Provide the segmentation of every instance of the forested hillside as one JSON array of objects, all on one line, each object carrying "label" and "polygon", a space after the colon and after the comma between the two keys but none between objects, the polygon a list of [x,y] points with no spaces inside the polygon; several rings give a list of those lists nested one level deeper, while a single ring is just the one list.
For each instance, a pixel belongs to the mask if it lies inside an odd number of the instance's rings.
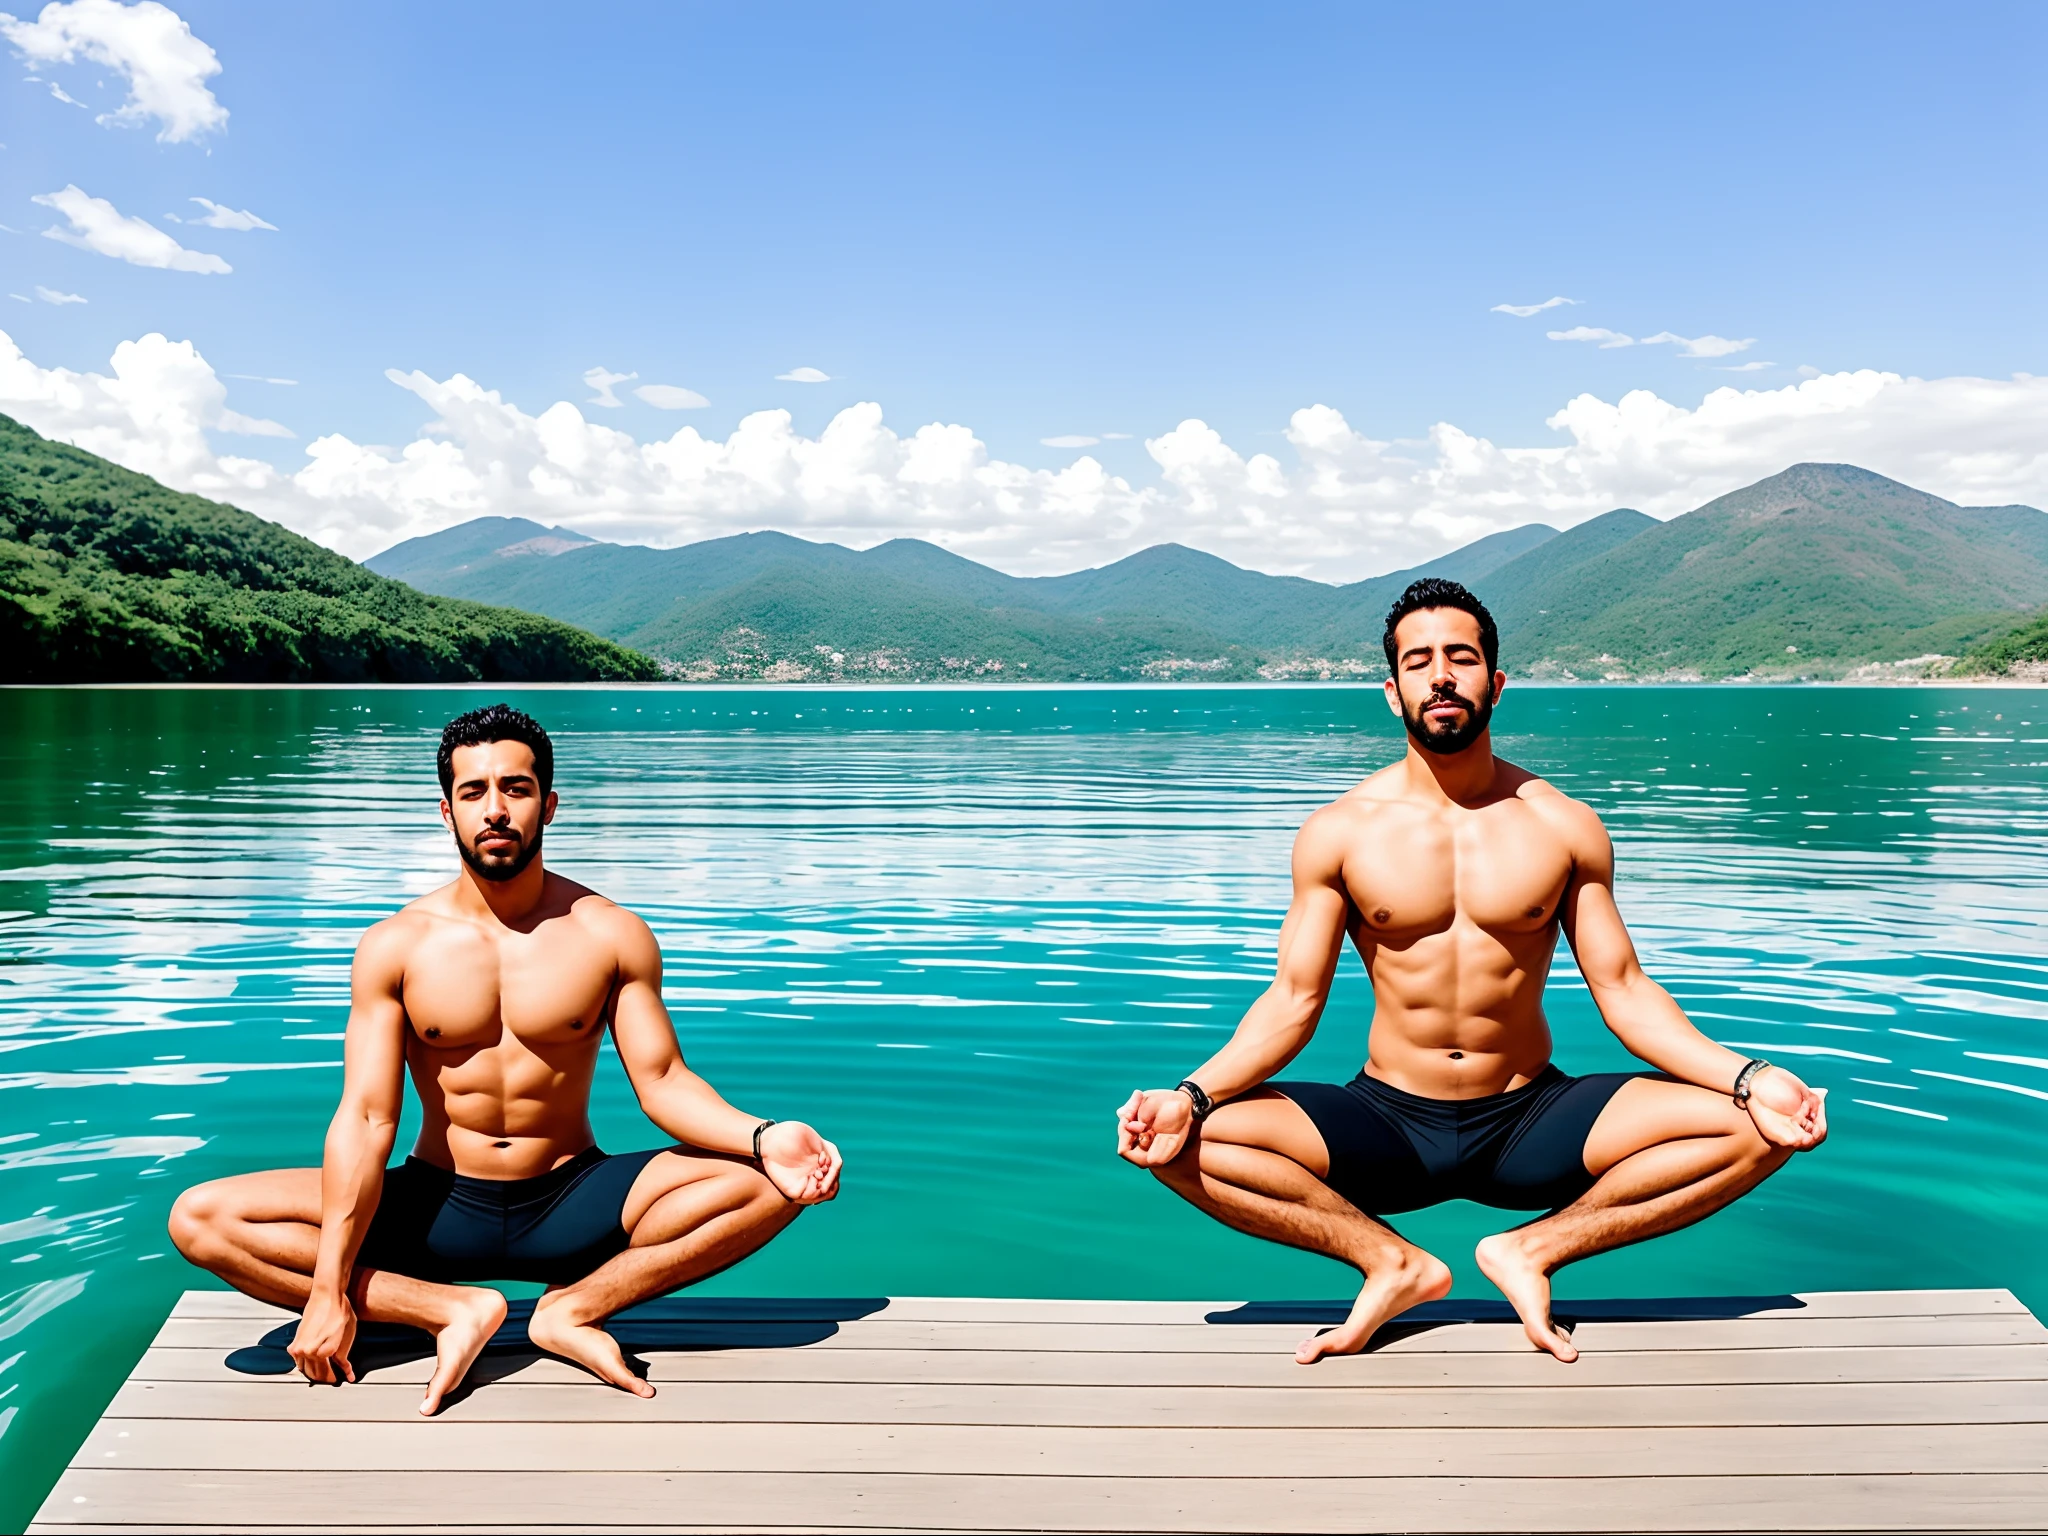
[{"label": "forested hillside", "polygon": [[643,679],[662,675],[653,660],[554,619],[437,595],[379,576],[310,540],[234,507],[178,492],[81,450],[53,442],[0,415],[0,642],[7,654],[0,678],[12,682],[145,681],[394,681]]},{"label": "forested hillside", "polygon": [[374,556],[370,566],[435,592],[518,604],[587,626],[704,678],[998,677],[1072,679],[1381,676],[1380,633],[1388,603],[1415,575],[1441,574],[1470,583],[1496,610],[1511,671],[1557,677],[1840,676],[1864,668],[1970,652],[1970,666],[1996,669],[2037,641],[1999,642],[2048,602],[2048,516],[2027,507],[1965,508],[1850,465],[1801,465],[1665,522],[1622,508],[1560,532],[1538,523],[1498,533],[1425,565],[1345,585],[1257,573],[1181,545],[1158,545],[1106,566],[1056,577],[1015,578],[920,540],[896,540],[862,552],[764,532],[662,550],[597,543],[520,519],[479,519]]}]

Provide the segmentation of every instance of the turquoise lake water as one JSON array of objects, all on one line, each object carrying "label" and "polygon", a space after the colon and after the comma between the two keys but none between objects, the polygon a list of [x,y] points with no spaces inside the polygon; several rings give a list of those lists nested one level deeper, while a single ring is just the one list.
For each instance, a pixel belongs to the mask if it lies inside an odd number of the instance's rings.
[{"label": "turquoise lake water", "polygon": [[[1343,1295],[1348,1271],[1215,1228],[1112,1155],[1113,1110],[1132,1087],[1172,1083],[1212,1051],[1268,977],[1293,830],[1310,810],[1401,750],[1377,688],[1143,689],[8,690],[0,693],[0,984],[0,1528],[18,1529],[182,1289],[202,1283],[163,1238],[166,1208],[185,1184],[252,1167],[314,1163],[337,1090],[349,955],[360,929],[448,876],[455,862],[434,810],[433,741],[448,715],[505,696],[556,733],[562,810],[548,840],[550,863],[641,911],[665,945],[668,999],[692,1062],[745,1109],[816,1122],[846,1153],[845,1194],[711,1287],[724,1292],[1240,1298]],[[1600,810],[1620,845],[1620,899],[1648,966],[1716,1039],[1788,1062],[1831,1091],[1832,1140],[1739,1205],[1692,1231],[1567,1271],[1563,1296],[1734,1293],[1853,1287],[2008,1286],[2048,1310],[2048,693],[2023,689],[1514,688],[1496,717],[1499,748]],[[1361,1062],[1370,995],[1353,958],[1298,1075],[1349,1076]],[[1550,1009],[1567,1071],[1626,1066],[1561,954]],[[1461,1294],[1486,1294],[1469,1249],[1504,1216],[1461,1204],[1403,1221],[1457,1268]],[[601,1070],[594,1117],[612,1150],[653,1143],[612,1062]]]}]

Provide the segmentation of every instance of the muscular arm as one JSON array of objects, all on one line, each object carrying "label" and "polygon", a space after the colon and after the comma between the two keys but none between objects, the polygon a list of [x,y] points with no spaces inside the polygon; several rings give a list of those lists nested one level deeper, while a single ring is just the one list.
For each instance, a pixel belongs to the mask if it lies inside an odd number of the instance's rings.
[{"label": "muscular arm", "polygon": [[[1604,1022],[1632,1054],[1676,1079],[1728,1094],[1747,1058],[1707,1038],[1694,1026],[1667,991],[1644,973],[1612,892],[1615,861],[1611,839],[1590,809],[1567,802],[1575,868],[1561,911],[1561,926]],[[1750,1111],[1760,1133],[1774,1144],[1804,1149],[1818,1144],[1827,1134],[1821,1095],[1784,1068],[1773,1068],[1752,1080]]]},{"label": "muscular arm", "polygon": [[[1331,812],[1312,817],[1297,837],[1292,858],[1293,895],[1280,935],[1275,978],[1242,1018],[1230,1041],[1189,1076],[1218,1103],[1252,1090],[1284,1068],[1311,1040],[1326,1004],[1347,931],[1349,900],[1342,879],[1343,843]],[[1119,1154],[1146,1166],[1170,1161],[1180,1151],[1191,1123],[1189,1099],[1178,1091],[1137,1092],[1120,1113]]]},{"label": "muscular arm", "polygon": [[[658,943],[643,921],[622,909],[612,908],[602,918],[612,927],[617,951],[618,979],[612,1014],[613,1040],[643,1111],[656,1126],[680,1143],[746,1158],[753,1157],[755,1131],[765,1117],[737,1111],[685,1063],[672,1023],[661,996],[661,960]],[[762,1134],[762,1168],[786,1196],[803,1204],[828,1199],[836,1193],[840,1162],[837,1151],[801,1122],[783,1120]]]},{"label": "muscular arm", "polygon": [[380,1199],[385,1168],[395,1140],[403,1093],[405,1014],[403,1002],[404,941],[402,932],[389,923],[373,928],[358,947],[351,973],[351,1010],[346,1029],[343,1093],[325,1139],[322,1166],[321,1226],[309,1299],[290,1352],[310,1380],[330,1382],[337,1371],[354,1380],[349,1357],[356,1321],[347,1295],[354,1263]]}]

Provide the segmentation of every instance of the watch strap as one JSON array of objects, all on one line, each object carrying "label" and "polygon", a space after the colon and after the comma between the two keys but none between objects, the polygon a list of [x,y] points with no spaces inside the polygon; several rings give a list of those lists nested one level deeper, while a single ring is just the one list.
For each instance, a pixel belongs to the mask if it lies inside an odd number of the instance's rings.
[{"label": "watch strap", "polygon": [[1198,1124],[1206,1119],[1215,1107],[1215,1102],[1211,1097],[1200,1085],[1190,1078],[1182,1080],[1176,1087],[1178,1091],[1185,1093],[1191,1102],[1193,1119]]}]

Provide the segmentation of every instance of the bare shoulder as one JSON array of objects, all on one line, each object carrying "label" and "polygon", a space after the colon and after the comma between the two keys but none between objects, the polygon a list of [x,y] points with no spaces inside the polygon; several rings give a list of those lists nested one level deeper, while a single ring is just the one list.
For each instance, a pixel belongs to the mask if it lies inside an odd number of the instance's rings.
[{"label": "bare shoulder", "polygon": [[577,927],[606,948],[615,962],[625,965],[645,962],[650,955],[658,959],[658,948],[650,927],[637,913],[578,883],[551,874],[550,883],[560,879],[559,891],[550,893]]},{"label": "bare shoulder", "polygon": [[408,961],[435,922],[429,896],[421,898],[374,924],[363,933],[356,950],[355,967],[360,977],[385,977],[395,982],[402,977]]},{"label": "bare shoulder", "polygon": [[1309,816],[1298,833],[1295,845],[1295,864],[1337,871],[1359,839],[1376,821],[1393,812],[1400,802],[1399,783],[1393,776],[1394,767],[1379,770]]},{"label": "bare shoulder", "polygon": [[1598,815],[1591,807],[1569,796],[1544,778],[1501,759],[1498,767],[1512,777],[1501,787],[1560,836],[1576,857],[1591,857],[1605,854],[1609,847],[1608,835]]}]

